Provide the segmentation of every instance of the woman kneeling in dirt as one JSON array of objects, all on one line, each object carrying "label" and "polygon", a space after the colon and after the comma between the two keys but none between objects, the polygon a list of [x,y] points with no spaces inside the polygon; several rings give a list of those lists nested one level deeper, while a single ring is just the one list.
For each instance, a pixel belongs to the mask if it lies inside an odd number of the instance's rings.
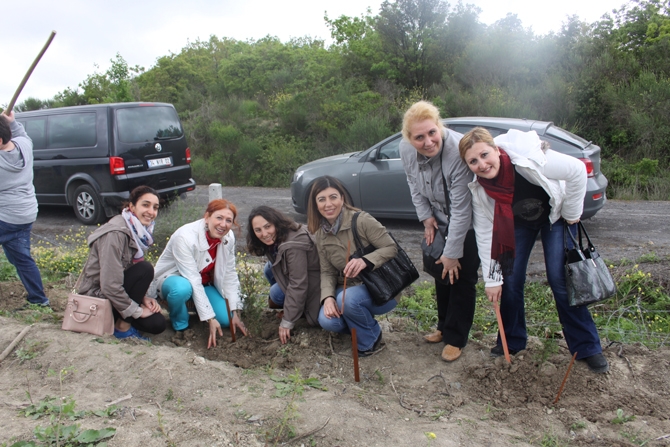
[{"label": "woman kneeling in dirt", "polygon": [[90,248],[89,255],[82,272],[81,281],[77,289],[80,294],[103,297],[111,301],[115,318],[114,336],[118,338],[136,338],[146,340],[138,331],[159,334],[166,329],[166,319],[160,312],[161,308],[155,299],[145,295],[154,276],[154,270],[150,262],[144,260],[144,253],[153,242],[152,233],[159,206],[158,194],[154,189],[147,186],[139,186],[130,193],[130,201],[120,215],[115,216],[89,236],[87,241]]},{"label": "woman kneeling in dirt", "polygon": [[[394,258],[397,254],[397,247],[393,239],[382,225],[368,213],[360,212],[356,225],[357,232],[364,247],[371,245],[376,249],[362,258],[352,258],[347,262],[347,246],[351,247],[352,252],[356,250],[352,227],[353,217],[359,210],[351,206],[343,185],[339,180],[329,176],[322,176],[315,181],[310,193],[308,207],[308,226],[310,231],[314,233],[320,259],[321,273],[321,300],[323,304],[319,316],[319,323],[324,329],[340,333],[349,333],[351,328],[356,328],[359,356],[369,356],[382,348],[382,338],[381,327],[373,316],[388,313],[398,304],[394,298],[382,305],[376,305],[372,300],[367,288],[358,277],[359,273],[365,269],[373,269]],[[345,276],[347,278],[346,299],[343,304],[343,288]]]},{"label": "woman kneeling in dirt", "polygon": [[279,329],[279,337],[282,344],[287,343],[296,321],[304,314],[308,323],[313,326],[318,325],[318,317],[320,305],[320,271],[319,256],[313,238],[304,226],[291,220],[276,209],[266,206],[259,206],[251,211],[248,221],[247,246],[249,253],[258,256],[266,256],[268,260],[263,271],[271,286],[269,296],[269,308],[283,308],[283,314]]},{"label": "woman kneeling in dirt", "polygon": [[[209,335],[207,347],[216,346],[216,334],[223,335],[222,326],[227,327],[231,324],[246,336],[246,329],[238,314],[243,306],[239,294],[239,280],[235,267],[235,236],[231,229],[234,225],[239,227],[236,221],[237,213],[236,207],[225,199],[217,199],[209,202],[203,219],[184,225],[174,232],[155,266],[155,278],[148,291],[149,296],[160,296],[167,301],[172,325],[176,331],[183,331],[189,328],[189,315],[186,302],[193,299],[199,319],[209,324]],[[224,297],[228,300],[232,314],[232,323],[228,318],[228,311]]]}]

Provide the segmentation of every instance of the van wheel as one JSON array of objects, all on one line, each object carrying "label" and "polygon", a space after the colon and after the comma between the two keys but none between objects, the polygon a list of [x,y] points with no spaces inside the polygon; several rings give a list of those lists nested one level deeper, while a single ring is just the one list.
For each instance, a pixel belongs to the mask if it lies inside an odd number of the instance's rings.
[{"label": "van wheel", "polygon": [[91,225],[101,223],[104,218],[103,206],[94,189],[89,184],[83,184],[75,189],[73,207],[77,218],[83,223],[87,225]]}]

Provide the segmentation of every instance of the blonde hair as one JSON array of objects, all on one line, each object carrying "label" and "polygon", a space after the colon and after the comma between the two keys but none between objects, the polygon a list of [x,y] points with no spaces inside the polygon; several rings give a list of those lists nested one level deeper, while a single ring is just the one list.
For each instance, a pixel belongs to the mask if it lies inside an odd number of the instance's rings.
[{"label": "blonde hair", "polygon": [[459,152],[461,159],[465,161],[465,154],[475,143],[482,142],[486,144],[495,149],[497,146],[494,140],[489,131],[482,127],[476,127],[466,133],[462,138],[459,143]]},{"label": "blonde hair", "polygon": [[444,132],[438,108],[430,102],[422,100],[413,104],[405,113],[403,119],[402,134],[405,139],[409,141],[411,137],[410,127],[415,123],[426,120],[430,120],[437,124],[441,134],[444,138]]}]

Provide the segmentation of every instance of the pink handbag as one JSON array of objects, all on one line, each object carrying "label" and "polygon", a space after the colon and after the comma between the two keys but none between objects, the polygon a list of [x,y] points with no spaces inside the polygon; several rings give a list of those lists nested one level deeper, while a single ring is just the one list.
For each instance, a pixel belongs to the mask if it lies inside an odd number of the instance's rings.
[{"label": "pink handbag", "polygon": [[[82,332],[100,336],[107,334],[111,335],[114,331],[114,320],[111,303],[108,299],[76,294],[74,291],[68,295],[68,300],[63,319],[62,329],[75,332]],[[75,289],[79,283],[78,279]]]}]

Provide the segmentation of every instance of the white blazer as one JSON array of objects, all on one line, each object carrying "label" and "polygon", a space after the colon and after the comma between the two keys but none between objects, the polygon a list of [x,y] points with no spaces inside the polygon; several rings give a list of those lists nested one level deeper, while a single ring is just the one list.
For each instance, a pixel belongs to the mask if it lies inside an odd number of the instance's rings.
[{"label": "white blazer", "polygon": [[[201,321],[205,321],[216,316],[205,293],[200,272],[214,261],[208,252],[209,246],[205,235],[206,225],[203,218],[199,220],[185,225],[175,231],[155,267],[155,275],[147,293],[148,297],[156,297],[160,293],[163,282],[168,276],[179,275],[185,278],[191,283],[196,310]],[[217,250],[215,267],[213,271],[214,285],[221,295],[228,299],[231,311],[241,309],[243,305],[240,295],[240,284],[236,270],[235,247],[235,237],[233,232],[229,231],[224,237]]]},{"label": "white blazer", "polygon": [[[552,150],[542,151],[541,142],[535,131],[525,132],[511,129],[508,133],[495,138],[496,144],[507,152],[518,173],[531,183],[540,186],[548,193],[551,210],[549,219],[552,224],[562,217],[566,220],[573,221],[581,218],[587,183],[586,167],[584,163],[573,157]],[[485,287],[501,286],[503,280],[491,276],[491,263],[496,261],[491,259],[491,250],[495,201],[490,197],[479,183],[475,174],[474,181],[468,184],[473,196],[473,225],[475,230]]]}]

